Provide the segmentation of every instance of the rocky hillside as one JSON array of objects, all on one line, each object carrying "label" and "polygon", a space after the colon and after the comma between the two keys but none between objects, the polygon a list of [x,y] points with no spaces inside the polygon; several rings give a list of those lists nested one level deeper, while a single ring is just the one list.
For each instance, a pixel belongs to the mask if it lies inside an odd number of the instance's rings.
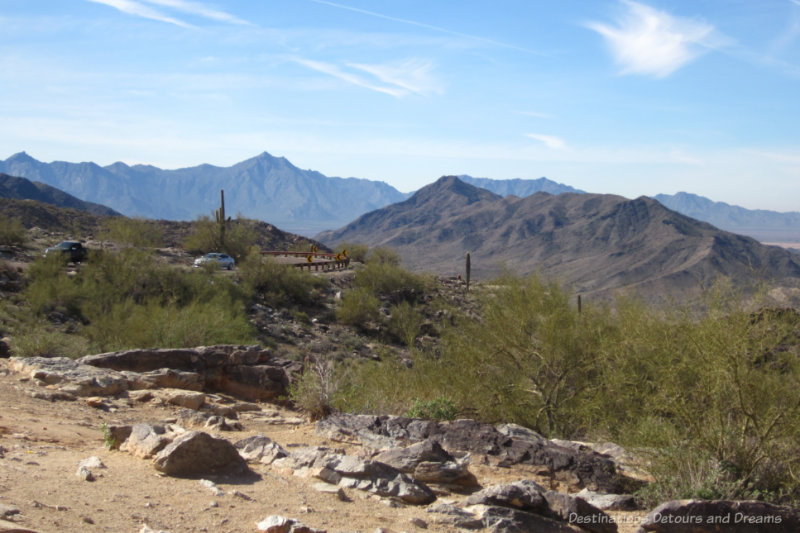
[{"label": "rocky hillside", "polygon": [[29,180],[0,173],[0,198],[23,200],[32,200],[61,207],[71,208],[97,215],[114,216],[120,214],[112,209],[102,205],[84,201],[63,191],[40,182],[33,182]]},{"label": "rocky hillside", "polygon": [[728,276],[742,286],[754,280],[765,279],[792,286],[800,282],[800,258],[778,247],[764,246],[752,239],[719,230],[713,226],[679,214],[646,197],[633,200],[611,195],[538,193],[525,198],[502,197],[467,184],[455,177],[446,177],[422,189],[408,200],[367,214],[339,230],[321,234],[316,238],[330,245],[345,241],[392,247],[399,251],[405,264],[415,269],[447,274],[463,273],[465,253],[470,252],[473,276],[485,277],[497,275],[506,267],[517,273],[541,272],[573,285],[575,290],[583,294],[602,293],[621,288],[635,288],[650,296],[676,297],[696,294],[720,276]]},{"label": "rocky hillside", "polygon": [[194,220],[198,215],[210,213],[218,205],[220,189],[224,189],[229,212],[268,222],[287,231],[308,235],[345,224],[360,214],[402,200],[407,196],[385,183],[363,179],[327,177],[318,172],[299,169],[284,158],[274,157],[265,152],[258,156],[228,167],[207,165],[171,170],[166,170],[147,165],[128,166],[122,162],[103,167],[93,163],[41,162],[22,152],[0,162],[0,172],[42,182],[89,201],[107,205],[125,215],[168,220]]},{"label": "rocky hillside", "polygon": [[[5,215],[20,222],[26,229],[37,228],[42,231],[55,234],[60,238],[84,240],[101,238],[105,220],[109,217],[71,208],[62,208],[32,200],[17,200],[0,198],[0,207]],[[323,250],[325,245],[301,236],[283,231],[268,223],[254,220],[252,226],[256,234],[256,243],[262,250],[284,250],[304,243],[319,245]],[[194,231],[195,223],[191,222],[160,220],[155,220],[151,223],[156,225],[163,236],[165,247],[177,247]]]}]

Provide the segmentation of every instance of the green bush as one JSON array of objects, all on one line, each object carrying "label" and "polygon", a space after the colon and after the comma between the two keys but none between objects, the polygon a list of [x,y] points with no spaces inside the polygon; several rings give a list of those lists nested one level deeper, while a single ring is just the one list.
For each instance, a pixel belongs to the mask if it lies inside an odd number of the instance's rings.
[{"label": "green bush", "polygon": [[103,223],[103,228],[102,237],[106,240],[114,242],[118,244],[139,247],[162,247],[164,244],[164,237],[163,232],[156,222],[146,219],[140,218],[112,217],[107,219]]},{"label": "green bush", "polygon": [[223,236],[218,223],[207,216],[201,216],[194,223],[194,230],[183,242],[184,249],[191,253],[196,254],[212,252],[224,252],[235,258],[237,262],[245,258],[256,244],[258,237],[254,221],[240,217],[227,222],[226,229]]},{"label": "green bush", "polygon": [[366,257],[366,264],[375,263],[398,267],[400,264],[400,256],[394,249],[387,247],[380,247],[370,250]]},{"label": "green bush", "polygon": [[327,281],[293,266],[277,263],[272,257],[264,257],[256,253],[248,256],[240,265],[238,273],[244,284],[248,293],[255,295],[263,302],[273,307],[293,305],[309,306],[317,302],[321,292],[327,285]]},{"label": "green bush", "polygon": [[371,261],[361,270],[357,272],[353,286],[366,289],[374,295],[388,297],[395,302],[404,301],[416,301],[432,283],[431,278],[423,275],[414,274],[391,262]]},{"label": "green bush", "polygon": [[409,348],[413,348],[415,340],[419,335],[424,319],[418,310],[411,304],[405,301],[403,301],[398,304],[390,308],[390,314],[388,322],[388,328],[390,333],[396,338],[400,340]]},{"label": "green bush", "polygon": [[21,328],[13,337],[11,347],[14,356],[21,357],[68,357],[74,359],[89,354],[89,342],[82,336],[66,334],[42,322],[37,322],[33,324],[26,324],[25,328]]},{"label": "green bush", "polygon": [[64,269],[58,261],[50,258],[39,259],[30,268],[29,279],[23,295],[29,302],[32,312],[41,316],[59,312],[82,323],[81,334],[93,350],[102,351],[139,347],[177,347],[225,343],[250,344],[254,342],[253,330],[244,311],[248,298],[240,285],[228,276],[217,276],[202,270],[187,271],[162,265],[150,253],[134,248],[128,248],[116,253],[102,254],[73,273]]},{"label": "green bush", "polygon": [[0,215],[0,245],[7,245],[20,246],[24,245],[27,239],[27,233],[24,227],[18,219],[9,217],[4,215]]},{"label": "green bush", "polygon": [[454,420],[458,414],[458,410],[454,402],[446,398],[440,397],[428,401],[415,400],[414,404],[405,416],[412,418],[422,418],[436,420]]},{"label": "green bush", "polygon": [[366,263],[369,248],[366,244],[343,242],[338,245],[336,249],[337,252],[347,252],[347,256],[354,262]]},{"label": "green bush", "polygon": [[344,293],[342,298],[336,309],[336,317],[339,322],[343,324],[359,327],[363,327],[370,323],[379,323],[381,318],[379,309],[380,301],[368,290],[364,288],[356,288]]}]

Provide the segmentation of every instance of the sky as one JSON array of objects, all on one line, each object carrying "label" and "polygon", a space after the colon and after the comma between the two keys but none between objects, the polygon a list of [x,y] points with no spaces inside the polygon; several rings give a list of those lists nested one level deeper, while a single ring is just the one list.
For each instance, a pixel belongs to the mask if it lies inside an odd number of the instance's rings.
[{"label": "sky", "polygon": [[205,164],[228,166],[265,152],[327,175],[384,181],[407,193],[446,175],[461,174],[498,179],[545,177],[589,192],[618,194],[629,198],[684,191],[752,209],[800,211],[800,0],[316,0],[0,0],[0,160],[23,150],[40,161],[148,164],[171,169]]}]

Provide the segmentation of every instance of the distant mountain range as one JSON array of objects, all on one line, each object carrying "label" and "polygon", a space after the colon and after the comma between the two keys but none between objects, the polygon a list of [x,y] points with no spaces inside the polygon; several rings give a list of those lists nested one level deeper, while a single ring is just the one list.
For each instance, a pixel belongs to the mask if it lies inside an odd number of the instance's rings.
[{"label": "distant mountain range", "polygon": [[365,212],[405,199],[407,195],[382,182],[352,178],[329,178],[318,172],[298,169],[284,158],[276,158],[265,152],[258,156],[229,167],[206,165],[175,170],[166,170],[144,165],[129,166],[120,162],[104,167],[94,163],[40,162],[23,152],[0,162],[0,172],[45,183],[88,201],[106,205],[128,216],[141,216],[154,219],[181,220],[194,220],[200,215],[209,215],[219,206],[219,190],[225,189],[226,212],[266,221],[282,229],[305,235],[312,235],[323,230],[342,226]]},{"label": "distant mountain range", "polygon": [[797,242],[800,248],[800,212],[791,212],[783,213],[766,210],[751,210],[721,202],[715,202],[704,197],[684,192],[680,192],[674,195],[658,194],[654,198],[669,208],[691,217],[708,222],[725,230],[753,237],[763,242]]},{"label": "distant mountain range", "polygon": [[674,212],[651,198],[643,197],[634,200],[612,195],[565,193],[554,195],[540,192],[526,197],[500,196],[451,176],[443,178],[419,191],[407,200],[366,214],[343,228],[318,235],[317,239],[332,247],[341,242],[359,242],[374,246],[389,246],[398,251],[406,264],[415,269],[446,274],[463,273],[465,253],[471,253],[473,275],[484,277],[496,275],[506,268],[521,274],[537,271],[573,285],[576,291],[586,294],[601,294],[620,288],[634,288],[646,294],[675,297],[697,294],[719,276],[729,276],[740,283],[763,279],[786,281],[791,287],[800,283],[800,256],[777,247],[762,245],[753,239],[719,230],[711,225]]},{"label": "distant mountain range", "polygon": [[119,213],[108,207],[98,204],[84,201],[61,190],[39,182],[33,182],[29,180],[0,173],[0,198],[23,200],[27,199],[62,207],[71,208],[98,215],[113,216],[119,216]]},{"label": "distant mountain range", "polygon": [[[407,199],[409,194],[401,192],[386,183],[364,179],[327,177],[316,171],[299,169],[283,157],[274,157],[265,152],[260,155],[229,167],[203,165],[175,170],[163,170],[153,166],[116,163],[103,168],[95,163],[39,162],[22,151],[0,162],[0,172],[49,185],[88,202],[105,205],[125,215],[170,220],[193,220],[200,215],[208,215],[218,207],[219,190],[224,188],[227,212],[265,221],[291,232],[312,236],[321,231],[340,228],[365,213]],[[766,242],[800,242],[800,212],[782,213],[763,210],[751,210],[716,202],[687,192],[673,195],[656,195],[656,199],[669,208],[691,217],[708,222],[722,229],[750,236]],[[458,176],[463,181],[503,196],[511,195],[523,198],[539,192],[554,194],[585,192],[544,178],[501,180],[465,176]]]}]

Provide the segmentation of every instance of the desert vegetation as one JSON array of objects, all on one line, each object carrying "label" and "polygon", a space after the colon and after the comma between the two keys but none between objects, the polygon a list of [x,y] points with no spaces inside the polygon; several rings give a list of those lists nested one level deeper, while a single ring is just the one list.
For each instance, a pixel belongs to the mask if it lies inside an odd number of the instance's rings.
[{"label": "desert vegetation", "polygon": [[[798,502],[800,448],[800,312],[747,305],[724,280],[709,291],[702,306],[655,308],[630,295],[605,303],[584,302],[579,312],[569,288],[541,278],[509,276],[473,285],[469,292],[455,283],[446,290],[432,277],[403,270],[397,254],[385,248],[358,252],[365,262],[357,265],[351,278],[335,287],[326,279],[241,251],[239,266],[233,273],[168,264],[147,245],[160,242],[143,221],[133,221],[131,228],[108,224],[106,231],[131,245],[99,254],[75,269],[49,258],[36,258],[22,275],[22,290],[5,297],[0,308],[0,326],[12,340],[13,355],[73,356],[132,347],[180,347],[225,343],[270,345],[273,341],[252,322],[253,306],[288,309],[293,319],[307,325],[311,318],[329,328],[339,328],[373,346],[374,358],[341,357],[345,349],[332,340],[330,349],[309,353],[297,346],[290,353],[306,361],[306,371],[293,387],[291,401],[317,418],[335,410],[364,413],[398,414],[446,420],[461,417],[521,424],[551,438],[617,442],[634,453],[657,481],[638,494],[648,504],[672,498],[751,498],[794,503]],[[250,243],[246,236],[236,238],[237,224],[230,224],[225,239]]]}]

